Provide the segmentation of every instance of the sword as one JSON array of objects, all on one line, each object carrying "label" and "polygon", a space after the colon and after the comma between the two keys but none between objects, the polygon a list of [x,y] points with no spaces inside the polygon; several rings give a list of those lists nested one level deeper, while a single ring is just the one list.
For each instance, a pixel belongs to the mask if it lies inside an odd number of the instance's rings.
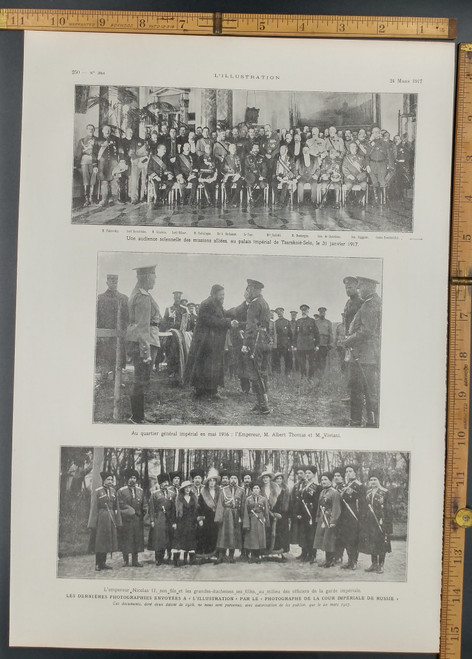
[{"label": "sword", "polygon": [[108,504],[108,502],[105,502],[105,505],[109,515],[112,523],[115,528],[116,528],[116,523],[114,519]]},{"label": "sword", "polygon": [[348,503],[343,498],[342,500],[344,504],[345,504],[349,511],[356,520],[357,521],[359,520]]},{"label": "sword", "polygon": [[258,516],[252,508],[251,511],[251,512],[261,524],[265,526],[265,522],[260,518]]},{"label": "sword", "polygon": [[327,528],[331,527],[330,526],[330,525],[327,518],[326,513],[326,509],[324,506],[320,506],[321,511]]},{"label": "sword", "polygon": [[386,539],[387,539],[387,535],[383,529],[373,509],[371,504],[369,502],[368,507],[372,514],[376,522],[378,528],[381,533],[384,537]]},{"label": "sword", "polygon": [[307,512],[310,519],[309,520],[309,525],[313,525],[311,524],[313,523],[312,516],[304,499],[302,499],[302,502]]}]

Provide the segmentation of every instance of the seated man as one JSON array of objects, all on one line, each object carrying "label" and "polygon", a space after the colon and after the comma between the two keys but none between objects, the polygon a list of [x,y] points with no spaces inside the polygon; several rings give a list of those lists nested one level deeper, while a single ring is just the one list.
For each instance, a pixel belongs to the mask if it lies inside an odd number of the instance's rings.
[{"label": "seated man", "polygon": [[352,193],[351,191],[354,185],[358,185],[361,190],[358,201],[363,202],[367,187],[367,176],[364,157],[359,154],[357,144],[353,141],[349,141],[348,151],[344,157],[342,164],[342,172],[346,189],[346,203],[348,202],[351,195],[356,193]]},{"label": "seated man", "polygon": [[169,192],[173,185],[174,177],[166,157],[166,146],[162,143],[157,146],[157,151],[155,155],[151,155],[148,164],[147,172],[149,181],[152,181],[155,191],[155,198],[154,209],[167,200]]},{"label": "seated man", "polygon": [[298,159],[296,163],[298,179],[298,202],[299,204],[303,203],[305,185],[310,185],[311,195],[311,200],[312,204],[316,204],[317,183],[320,171],[319,158],[310,154],[310,148],[306,143],[302,150],[302,154]]},{"label": "seated man", "polygon": [[[189,142],[185,142],[182,147],[182,151],[176,158],[174,169],[176,177],[176,181],[180,187],[182,203],[186,204],[195,205],[198,185],[198,172],[195,155],[191,153]],[[190,187],[190,194],[187,200],[186,198],[186,191],[189,185]]]},{"label": "seated man", "polygon": [[240,157],[237,154],[237,147],[234,142],[229,144],[229,153],[225,158],[223,162],[223,175],[224,173],[222,184],[225,186],[227,199],[232,206],[237,206],[240,193],[244,180],[242,177],[242,166]]},{"label": "seated man", "polygon": [[207,143],[204,148],[204,153],[198,160],[197,169],[198,167],[198,181],[204,185],[205,195],[210,206],[215,206],[216,202],[216,190],[218,182],[218,171],[217,160],[213,153],[213,149],[212,145]]},{"label": "seated man", "polygon": [[245,157],[245,177],[248,193],[248,200],[252,200],[254,204],[262,203],[263,199],[264,189],[268,186],[267,175],[267,166],[264,158],[259,152],[259,144],[253,141],[250,153]]},{"label": "seated man", "polygon": [[335,199],[334,208],[339,208],[342,179],[341,168],[341,161],[338,156],[338,151],[335,149],[330,149],[329,154],[323,160],[321,166],[320,179],[320,184],[321,198],[320,207],[324,207],[326,204],[328,195],[330,190],[334,190],[335,194]]},{"label": "seated man", "polygon": [[278,200],[278,205],[281,207],[285,206],[287,202],[287,195],[289,191],[293,193],[297,185],[297,178],[295,161],[289,157],[287,146],[281,143],[279,156],[275,159],[274,177],[272,183],[272,188],[275,199],[280,186],[280,194]]}]

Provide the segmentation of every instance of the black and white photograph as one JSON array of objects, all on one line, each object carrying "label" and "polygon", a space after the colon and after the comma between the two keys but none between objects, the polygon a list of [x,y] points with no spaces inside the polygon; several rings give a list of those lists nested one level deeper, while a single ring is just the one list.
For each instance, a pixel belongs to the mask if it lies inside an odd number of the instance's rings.
[{"label": "black and white photograph", "polygon": [[410,453],[391,452],[227,449],[202,449],[62,447],[61,454],[58,566],[57,576],[62,578],[237,581],[345,581],[406,581]]},{"label": "black and white photograph", "polygon": [[163,253],[99,252],[98,260],[93,422],[98,423],[253,426],[294,426],[379,428],[382,300],[382,258]]},{"label": "black and white photograph", "polygon": [[350,231],[373,232],[412,232],[415,183],[415,153],[418,94],[372,93],[166,87],[76,85],[75,94],[72,217],[73,224],[137,226]]}]

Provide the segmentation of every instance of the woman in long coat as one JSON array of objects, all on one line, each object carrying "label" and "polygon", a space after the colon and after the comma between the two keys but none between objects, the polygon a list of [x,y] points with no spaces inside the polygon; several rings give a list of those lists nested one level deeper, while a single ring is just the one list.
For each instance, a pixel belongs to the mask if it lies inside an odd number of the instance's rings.
[{"label": "woman in long coat", "polygon": [[388,490],[381,485],[382,474],[378,471],[374,470],[369,473],[369,480],[365,506],[365,514],[361,521],[359,551],[371,555],[371,566],[364,571],[371,572],[383,573],[386,553],[391,553],[390,537],[393,532],[393,512]]},{"label": "woman in long coat", "polygon": [[279,472],[274,475],[274,483],[280,487],[280,493],[274,506],[272,512],[280,515],[277,521],[275,541],[274,546],[274,550],[281,550],[285,553],[290,551],[289,511],[290,501],[290,494],[287,486],[284,481],[283,474]]},{"label": "woman in long coat", "polygon": [[204,555],[216,552],[216,547],[218,532],[218,526],[214,519],[220,492],[218,485],[218,477],[207,477],[198,499],[198,524],[202,527],[201,540],[201,551]]},{"label": "woman in long coat", "polygon": [[112,569],[106,562],[106,557],[108,552],[118,551],[117,527],[120,527],[122,523],[116,490],[113,486],[113,473],[105,471],[101,472],[102,486],[96,489],[92,496],[92,500],[88,523],[88,527],[91,531],[90,545],[95,554],[95,570],[98,571]]},{"label": "woman in long coat", "polygon": [[256,564],[261,562],[260,554],[261,550],[265,550],[267,541],[266,533],[270,526],[269,506],[266,498],[261,495],[260,485],[254,484],[252,488],[252,494],[245,499],[243,518],[243,529],[244,537],[243,542],[244,548],[250,553],[249,562],[255,560]]},{"label": "woman in long coat", "polygon": [[184,481],[180,487],[179,493],[175,502],[175,532],[173,542],[173,558],[175,567],[179,567],[185,556],[188,552],[190,565],[195,563],[196,543],[197,511],[198,504],[196,496],[191,490],[192,485],[190,481]]},{"label": "woman in long coat", "polygon": [[185,376],[185,382],[194,387],[196,396],[200,397],[205,396],[218,397],[218,386],[224,386],[224,350],[227,331],[231,326],[231,320],[225,316],[223,305],[224,295],[224,288],[216,284],[212,287],[210,297],[203,301],[200,306],[186,367]]},{"label": "woman in long coat", "polygon": [[158,475],[157,481],[160,487],[152,492],[150,499],[149,509],[151,528],[149,539],[148,548],[155,551],[155,560],[157,567],[163,563],[164,555],[167,550],[169,558],[172,544],[173,530],[172,526],[175,522],[175,515],[174,498],[173,493],[168,490],[169,482],[169,474],[163,473]]},{"label": "woman in long coat", "polygon": [[341,514],[341,495],[332,485],[332,474],[325,472],[321,477],[321,485],[322,489],[319,498],[316,520],[317,525],[316,528],[314,542],[314,548],[325,551],[325,562],[323,566],[327,568],[335,565],[335,557],[337,530],[337,523]]}]

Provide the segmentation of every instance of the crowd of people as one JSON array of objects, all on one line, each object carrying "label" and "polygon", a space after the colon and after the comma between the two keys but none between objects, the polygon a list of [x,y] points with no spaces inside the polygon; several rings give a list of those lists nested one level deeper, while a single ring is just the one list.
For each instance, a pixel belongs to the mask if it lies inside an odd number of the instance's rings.
[{"label": "crowd of people", "polygon": [[216,284],[211,288],[210,296],[199,305],[184,299],[182,291],[173,291],[174,301],[162,315],[151,293],[156,281],[155,266],[136,268],[137,283],[129,299],[117,290],[118,275],[107,275],[107,291],[98,295],[97,312],[97,331],[117,329],[126,334],[126,344],[112,337],[98,337],[96,359],[98,389],[115,370],[117,357],[119,367],[126,367],[126,353],[135,368],[131,398],[131,423],[146,423],[145,392],[149,384],[152,371],[165,361],[168,377],[176,377],[183,357],[183,346],[187,351],[184,384],[194,388],[196,398],[223,400],[225,370],[238,379],[242,392],[255,394],[256,400],[252,412],[269,415],[269,376],[274,372],[288,377],[295,372],[302,378],[324,377],[329,353],[336,350],[349,395],[351,426],[360,427],[365,419],[366,427],[378,427],[381,317],[381,300],[377,293],[378,281],[364,277],[347,276],[343,280],[347,299],[341,321],[335,325],[326,317],[327,308],[319,306],[318,313],[310,316],[310,305],[300,304],[300,313],[293,309],[288,320],[282,307],[271,310],[263,295],[264,283],[248,278],[241,305],[228,309],[224,309],[224,287]]},{"label": "crowd of people", "polygon": [[333,125],[323,130],[313,127],[274,129],[269,125],[257,127],[242,123],[231,129],[220,127],[211,132],[208,127],[197,127],[195,131],[188,131],[184,125],[177,128],[163,124],[148,127],[145,137],[140,137],[129,127],[124,137],[114,134],[114,129],[108,124],[102,125],[99,135],[93,123],[86,126],[86,135],[77,141],[75,152],[75,167],[80,173],[83,190],[82,202],[85,207],[97,203],[102,207],[112,203],[139,203],[146,199],[157,207],[170,202],[192,205],[208,205],[273,204],[282,207],[289,203],[308,204],[314,207],[366,204],[383,205],[406,198],[413,185],[414,165],[414,143],[410,142],[407,134],[391,136],[388,131],[377,126],[342,130]]},{"label": "crowd of people", "polygon": [[[289,488],[285,474],[267,471],[257,474],[238,469],[212,470],[205,476],[204,471],[195,467],[186,479],[181,472],[159,473],[156,487],[148,494],[138,485],[139,475],[135,469],[126,470],[124,476],[126,484],[116,491],[112,472],[101,472],[102,485],[93,492],[88,527],[92,530],[91,543],[97,571],[112,569],[106,562],[108,552],[122,551],[123,565],[142,567],[138,554],[145,550],[145,527],[150,527],[147,548],[155,552],[156,567],[168,562],[178,567],[187,562],[191,565],[197,562],[234,563],[238,552],[237,560],[260,563],[263,556],[279,555],[283,561],[289,552],[296,553],[299,561],[321,564],[327,569],[337,565],[346,570],[356,571],[359,553],[371,555],[371,563],[366,572],[383,573],[386,553],[391,552],[391,536],[393,532],[393,513],[389,491],[382,485],[383,476],[380,470],[370,470],[366,486],[358,479],[359,469],[355,464],[320,474],[318,483],[316,466],[300,465],[294,470],[295,480],[293,487]],[[317,551],[324,551],[324,562],[317,563]],[[345,551],[348,559],[343,563]]]}]

